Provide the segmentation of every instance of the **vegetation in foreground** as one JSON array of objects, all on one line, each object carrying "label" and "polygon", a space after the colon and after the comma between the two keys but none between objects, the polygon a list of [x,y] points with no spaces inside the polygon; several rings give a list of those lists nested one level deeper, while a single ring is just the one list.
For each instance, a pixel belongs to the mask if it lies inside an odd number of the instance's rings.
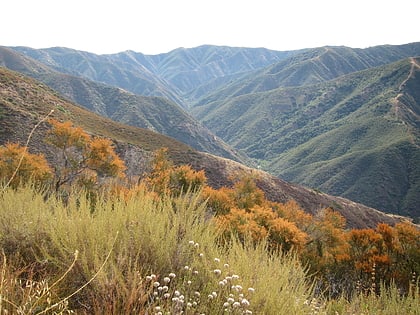
[{"label": "vegetation in foreground", "polygon": [[[205,173],[194,171],[187,166],[175,166],[165,157],[165,151],[158,151],[149,172],[135,184],[127,185],[123,176],[124,165],[114,153],[110,142],[88,136],[81,130],[65,123],[51,122],[52,128],[47,141],[56,147],[61,162],[54,172],[40,156],[34,156],[14,144],[2,147],[0,163],[1,176],[7,182],[2,186],[0,202],[0,243],[2,250],[0,281],[0,314],[53,314],[62,313],[97,314],[320,314],[417,314],[419,306],[418,276],[419,230],[407,222],[394,226],[380,225],[374,229],[345,231],[343,218],[331,209],[324,209],[316,218],[306,214],[293,202],[284,205],[268,202],[249,176],[240,176],[234,187],[215,190],[205,185]],[[34,185],[21,185],[32,178]]]}]

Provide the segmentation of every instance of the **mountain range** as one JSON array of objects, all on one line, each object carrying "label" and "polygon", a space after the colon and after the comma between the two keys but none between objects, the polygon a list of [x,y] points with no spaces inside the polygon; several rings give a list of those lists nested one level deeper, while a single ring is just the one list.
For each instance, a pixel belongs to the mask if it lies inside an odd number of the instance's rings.
[{"label": "mountain range", "polygon": [[[266,172],[247,167],[239,162],[198,151],[179,141],[147,129],[125,125],[89,111],[83,107],[69,101],[41,82],[0,66],[0,145],[10,142],[26,144],[29,135],[40,120],[53,110],[52,118],[64,121],[69,121],[85,130],[90,134],[111,139],[117,152],[127,165],[127,177],[138,178],[147,170],[154,151],[163,147],[167,148],[170,159],[176,164],[188,164],[198,170],[204,169],[209,185],[215,188],[232,185],[232,175],[241,172],[251,174],[256,180],[258,185],[270,200],[280,202],[285,202],[293,199],[306,211],[313,214],[326,207],[334,207],[346,218],[348,226],[352,228],[374,227],[380,222],[393,224],[406,218],[388,214],[344,198],[333,196],[297,185],[288,183]],[[48,127],[45,122],[33,131],[29,144],[29,151],[33,153],[44,153],[51,165],[55,163],[55,156],[53,150],[44,141]]]},{"label": "mountain range", "polygon": [[324,47],[283,52],[262,49],[204,46],[188,49],[180,48],[165,54],[149,55],[128,51],[110,55],[97,55],[65,48],[34,49],[26,47],[1,47],[0,52],[0,65],[25,74],[43,82],[68,99],[96,113],[124,124],[150,129],[177,139],[198,150],[232,159],[250,166],[263,168],[270,173],[288,181],[311,187],[313,191],[342,196],[384,211],[418,218],[420,214],[420,159],[419,140],[420,90],[419,67],[420,42],[396,46],[378,46],[365,49],[354,49],[347,47]]}]

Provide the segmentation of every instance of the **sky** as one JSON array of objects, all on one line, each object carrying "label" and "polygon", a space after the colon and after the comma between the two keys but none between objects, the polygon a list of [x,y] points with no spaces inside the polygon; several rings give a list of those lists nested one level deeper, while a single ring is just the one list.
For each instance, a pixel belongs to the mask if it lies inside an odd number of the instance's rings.
[{"label": "sky", "polygon": [[347,46],[355,48],[364,48],[377,45],[388,44],[396,45],[420,41],[420,24],[417,16],[420,11],[420,1],[416,0],[350,0],[203,0],[74,0],[70,1],[48,0],[4,0],[1,5],[0,30],[0,46],[26,46],[34,48],[45,48],[59,46],[101,54],[115,53],[128,50],[149,54],[165,53],[180,47],[189,48],[207,44],[240,47],[262,47],[281,51],[324,46]]}]

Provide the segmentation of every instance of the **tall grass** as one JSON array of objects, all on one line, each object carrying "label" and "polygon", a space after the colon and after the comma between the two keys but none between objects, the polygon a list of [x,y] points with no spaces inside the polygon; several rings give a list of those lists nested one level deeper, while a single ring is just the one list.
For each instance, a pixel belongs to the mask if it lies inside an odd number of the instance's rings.
[{"label": "tall grass", "polygon": [[90,201],[83,192],[74,192],[65,204],[53,196],[48,197],[28,186],[15,189],[5,189],[0,198],[0,245],[4,255],[1,263],[0,296],[0,314],[25,312],[68,313],[72,310],[79,314],[182,314],[263,314],[374,314],[375,310],[392,309],[407,310],[406,314],[413,314],[413,305],[419,302],[418,292],[409,298],[401,298],[394,289],[387,296],[371,297],[358,296],[351,300],[323,301],[312,294],[312,289],[304,270],[295,258],[268,251],[264,243],[256,245],[244,244],[236,240],[221,243],[219,234],[198,195],[189,193],[179,197],[159,197],[141,188],[135,196],[128,198],[111,198],[105,195],[98,199],[93,209]]}]

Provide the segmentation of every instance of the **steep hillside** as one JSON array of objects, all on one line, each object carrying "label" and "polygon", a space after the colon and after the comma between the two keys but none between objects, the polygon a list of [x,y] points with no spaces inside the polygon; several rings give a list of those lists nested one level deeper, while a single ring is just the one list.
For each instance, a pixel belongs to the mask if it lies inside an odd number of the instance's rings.
[{"label": "steep hillside", "polygon": [[[117,150],[128,166],[129,176],[141,175],[146,169],[152,151],[162,147],[167,147],[171,158],[177,163],[190,164],[197,169],[204,169],[211,185],[217,187],[231,184],[229,177],[236,171],[253,172],[258,179],[258,184],[266,193],[267,197],[273,200],[283,202],[293,198],[307,211],[313,213],[326,206],[333,206],[345,216],[350,227],[373,227],[379,222],[394,223],[402,218],[388,215],[373,209],[342,198],[334,197],[298,186],[289,184],[261,171],[250,169],[236,162],[204,153],[199,152],[184,144],[175,140],[148,130],[123,125],[90,112],[67,101],[59,96],[51,89],[39,82],[7,69],[0,66],[0,145],[8,141],[25,143],[30,131],[41,118],[54,109],[53,117],[62,120],[70,120],[90,133],[111,138],[114,142]],[[53,164],[53,155],[50,148],[43,141],[47,128],[47,124],[42,124],[34,133],[29,146],[30,152],[43,152]]]},{"label": "steep hillside", "polygon": [[[83,76],[92,80],[123,88],[136,94],[144,95],[163,96],[168,98],[185,107],[189,105],[182,97],[186,93],[211,81],[214,89],[214,80],[238,75],[260,69],[299,52],[295,51],[286,52],[274,51],[263,48],[241,48],[207,45],[188,49],[180,48],[166,53],[155,55],[146,55],[132,51],[128,51],[110,55],[97,55],[65,48],[32,49],[27,47],[13,47],[17,50],[47,65],[68,73]],[[225,81],[216,81],[220,84]],[[209,91],[205,89],[203,93]]]},{"label": "steep hillside", "polygon": [[182,100],[169,84],[154,74],[145,66],[129,57],[118,60],[114,60],[111,55],[98,55],[68,48],[58,47],[43,49],[35,49],[27,47],[14,47],[13,49],[41,62],[46,65],[59,72],[81,77],[113,86],[122,88],[135,94],[147,96],[159,96],[164,97],[177,103],[182,105]]},{"label": "steep hillside", "polygon": [[[410,44],[392,46],[388,45],[371,47],[366,49],[355,49],[347,47],[323,47],[307,50],[293,55],[265,68],[246,75],[239,79],[233,81],[219,89],[213,89],[207,94],[202,94],[200,99],[195,102],[192,106],[206,105],[212,102],[214,107],[224,103],[231,98],[236,96],[272,90],[277,88],[284,87],[311,85],[327,81],[338,77],[347,74],[394,62],[408,57],[420,55],[420,43],[414,43]],[[200,108],[193,109],[193,113],[200,117],[201,113]]]},{"label": "steep hillside", "polygon": [[0,47],[0,65],[25,74],[37,79],[46,84],[65,97],[95,113],[99,114],[125,124],[149,129],[174,138],[191,146],[196,149],[244,162],[245,157],[239,155],[202,125],[174,103],[161,97],[147,97],[133,94],[118,88],[81,78],[57,72],[34,60],[5,47]]},{"label": "steep hillside", "polygon": [[420,85],[418,59],[410,58],[389,65],[353,73],[328,82],[316,85],[275,89],[271,91],[240,96],[233,98],[219,106],[212,103],[200,106],[201,119],[211,129],[233,146],[246,152],[249,156],[258,160],[270,171],[284,179],[320,189],[332,194],[344,196],[383,210],[419,216],[420,195],[419,134],[419,89]]}]

